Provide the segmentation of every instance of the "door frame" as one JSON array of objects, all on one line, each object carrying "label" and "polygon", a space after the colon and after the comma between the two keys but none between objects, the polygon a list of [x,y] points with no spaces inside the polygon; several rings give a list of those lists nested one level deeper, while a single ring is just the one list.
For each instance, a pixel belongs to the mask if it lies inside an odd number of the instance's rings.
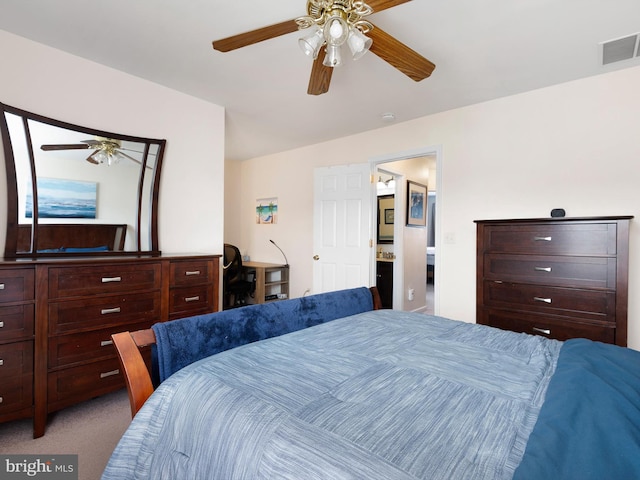
[{"label": "door frame", "polygon": [[[370,158],[369,161],[372,178],[375,178],[378,167],[386,170],[383,165],[392,162],[427,156],[435,156],[436,160],[436,222],[435,241],[436,245],[442,245],[441,226],[442,217],[441,212],[443,201],[442,179],[443,169],[443,154],[441,145],[424,146],[414,149],[386,154]],[[404,231],[402,226],[396,228],[394,232],[394,252],[397,260],[398,274],[395,273],[396,268],[394,264],[394,305],[402,305],[404,292],[404,254],[403,250],[404,240]],[[434,314],[439,315],[440,295],[439,281],[442,262],[442,251],[440,247],[437,252],[437,259],[434,271]],[[372,247],[370,258],[370,284],[375,285],[376,249]],[[371,211],[373,216],[377,216],[377,197],[373,194]],[[399,182],[396,182],[396,196],[405,190],[399,187]],[[377,217],[371,219],[370,223],[374,229]],[[376,231],[371,231],[371,237],[375,243]],[[396,200],[401,201],[402,196],[398,196]]]}]

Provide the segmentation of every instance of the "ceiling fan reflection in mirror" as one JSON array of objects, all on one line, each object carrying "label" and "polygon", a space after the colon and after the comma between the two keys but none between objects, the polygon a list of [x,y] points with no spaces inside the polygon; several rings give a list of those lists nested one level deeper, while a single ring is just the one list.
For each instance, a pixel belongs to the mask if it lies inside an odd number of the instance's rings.
[{"label": "ceiling fan reflection in mirror", "polygon": [[142,162],[123,152],[124,149],[120,140],[96,136],[94,140],[83,140],[77,144],[64,144],[42,145],[41,149],[45,151],[72,150],[89,149],[95,150],[86,158],[87,162],[98,165],[101,164],[113,165],[118,163],[124,159],[128,159],[138,164],[142,164]]},{"label": "ceiling fan reflection in mirror", "polygon": [[320,95],[328,91],[334,67],[342,65],[343,46],[347,46],[353,59],[357,60],[368,51],[370,51],[412,79],[417,82],[429,77],[435,68],[433,63],[379,28],[364,18],[372,14],[407,2],[412,0],[370,0],[366,2],[358,0],[307,0],[307,15],[294,19],[215,41],[212,46],[216,51],[227,52],[299,30],[305,31],[305,36],[298,41],[304,53],[314,59],[307,93],[311,95]]}]

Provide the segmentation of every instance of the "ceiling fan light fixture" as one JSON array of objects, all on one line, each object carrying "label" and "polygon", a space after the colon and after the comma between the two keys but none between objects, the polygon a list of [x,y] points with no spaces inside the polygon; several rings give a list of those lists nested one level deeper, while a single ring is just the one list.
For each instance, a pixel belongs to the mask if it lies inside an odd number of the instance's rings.
[{"label": "ceiling fan light fixture", "polygon": [[108,155],[108,165],[112,165],[120,163],[125,157],[118,151],[116,149],[113,153],[109,154]]},{"label": "ceiling fan light fixture", "polygon": [[337,67],[342,65],[342,58],[341,53],[340,46],[332,45],[327,45],[326,50],[326,55],[322,65],[329,67]]},{"label": "ceiling fan light fixture", "polygon": [[355,28],[351,28],[349,34],[348,38],[347,43],[352,54],[353,59],[357,60],[363,56],[367,52],[371,46],[373,42],[370,38],[364,35],[359,29]]},{"label": "ceiling fan light fixture", "polygon": [[[87,160],[91,162],[92,163],[98,164],[107,163],[109,159],[107,154],[104,150],[100,149],[89,156]],[[93,162],[90,161],[93,160]]]},{"label": "ceiling fan light fixture", "polygon": [[90,163],[99,164],[106,164],[110,166],[117,164],[126,157],[115,148],[120,145],[112,142],[104,142],[94,153],[90,155],[87,159]]},{"label": "ceiling fan light fixture", "polygon": [[328,45],[333,46],[341,46],[346,42],[349,35],[350,28],[346,20],[339,16],[331,16],[326,20],[324,27],[324,36]]},{"label": "ceiling fan light fixture", "polygon": [[324,43],[324,37],[323,32],[319,28],[315,27],[312,32],[308,35],[299,39],[298,43],[303,52],[306,55],[316,60],[318,54],[321,47]]}]

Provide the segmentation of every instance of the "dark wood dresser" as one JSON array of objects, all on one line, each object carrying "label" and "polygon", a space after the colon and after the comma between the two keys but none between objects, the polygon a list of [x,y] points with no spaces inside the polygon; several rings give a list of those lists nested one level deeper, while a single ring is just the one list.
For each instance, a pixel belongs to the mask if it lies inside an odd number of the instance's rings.
[{"label": "dark wood dresser", "polygon": [[34,345],[35,277],[33,269],[16,265],[9,268],[0,268],[0,421],[5,421],[32,415],[33,400],[33,379]]},{"label": "dark wood dresser", "polygon": [[514,331],[540,335],[561,340],[579,337],[625,346],[627,342],[628,266],[630,216],[605,217],[491,220],[477,220],[477,323]]},{"label": "dark wood dresser", "polygon": [[112,333],[145,329],[157,322],[219,310],[219,255],[164,255],[131,257],[42,259],[34,260],[6,260],[0,264],[0,396],[0,422],[34,416],[34,438],[44,434],[48,413],[124,387],[124,381],[111,339]]}]

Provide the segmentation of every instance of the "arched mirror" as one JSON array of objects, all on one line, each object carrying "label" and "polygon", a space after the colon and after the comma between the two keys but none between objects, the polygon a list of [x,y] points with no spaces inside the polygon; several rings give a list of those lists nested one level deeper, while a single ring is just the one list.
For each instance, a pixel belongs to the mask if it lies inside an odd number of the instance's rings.
[{"label": "arched mirror", "polygon": [[23,257],[91,255],[119,255],[135,253],[159,254],[157,230],[157,204],[161,165],[166,141],[143,138],[102,131],[65,123],[1,104],[0,126],[7,177],[7,220],[5,258]]}]

